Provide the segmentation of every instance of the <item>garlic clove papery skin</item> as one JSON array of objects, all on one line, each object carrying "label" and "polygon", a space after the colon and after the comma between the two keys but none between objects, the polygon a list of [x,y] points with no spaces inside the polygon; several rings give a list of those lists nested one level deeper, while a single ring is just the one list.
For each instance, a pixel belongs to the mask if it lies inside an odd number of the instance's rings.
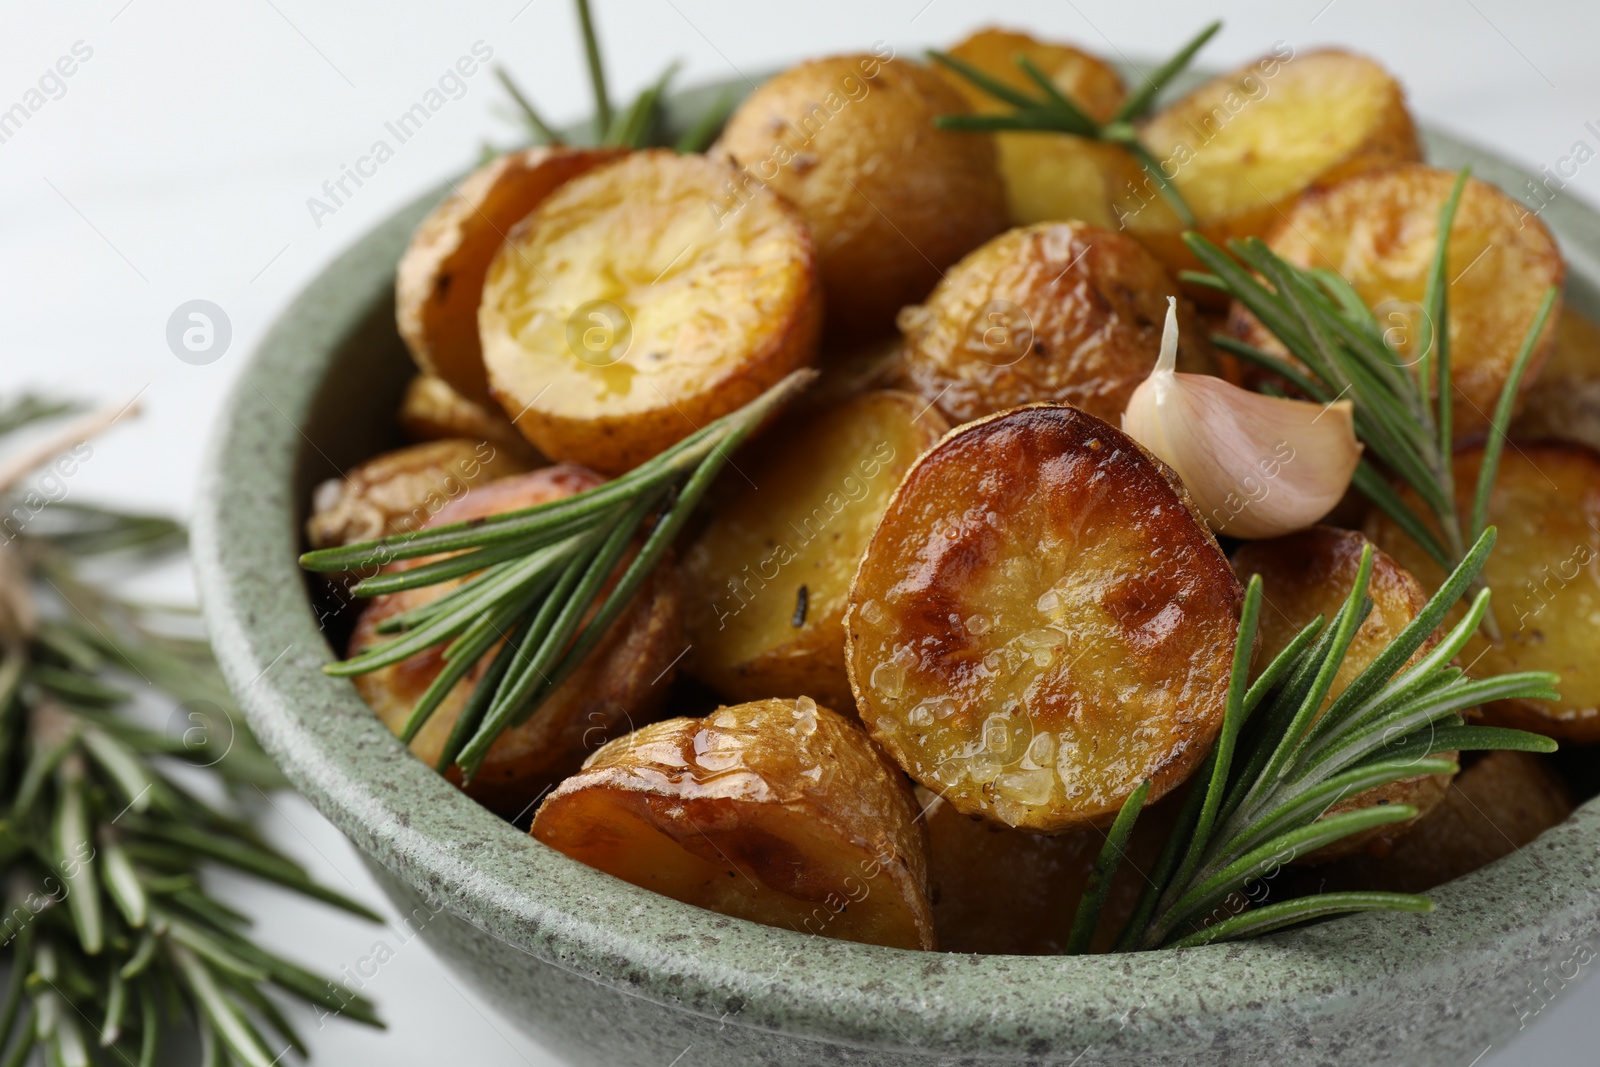
[{"label": "garlic clove papery skin", "polygon": [[1209,526],[1216,532],[1243,539],[1264,539],[1303,529],[1325,516],[1345,495],[1363,450],[1353,430],[1353,408],[1349,401],[1321,404],[1264,395],[1239,388],[1215,376],[1178,373],[1174,370],[1177,336],[1175,301],[1171,298],[1157,367],[1131,397],[1122,419],[1124,431],[1170,466],[1182,480]]}]

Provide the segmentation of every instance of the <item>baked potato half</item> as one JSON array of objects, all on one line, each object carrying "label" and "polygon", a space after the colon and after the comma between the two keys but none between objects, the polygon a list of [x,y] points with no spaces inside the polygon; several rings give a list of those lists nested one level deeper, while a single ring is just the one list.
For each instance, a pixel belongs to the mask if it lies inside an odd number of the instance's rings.
[{"label": "baked potato half", "polygon": [[773,190],[796,205],[809,224],[817,249],[829,334],[853,339],[890,331],[898,308],[924,297],[946,267],[1004,226],[1006,201],[991,141],[934,126],[937,116],[968,111],[964,97],[937,72],[907,59],[860,53],[819,59],[788,68],[756,89],[732,115],[712,152],[740,165],[741,182],[716,196],[712,212],[731,219],[758,188]]},{"label": "baked potato half", "polygon": [[[659,566],[578,670],[555,690],[531,719],[499,736],[465,793],[494,810],[514,818],[522,815],[539,796],[578,769],[587,753],[649,721],[667,692],[676,660],[683,652],[679,586],[673,565]],[[484,485],[441,510],[431,521],[435,525],[465,521],[554,501],[601,484],[603,478],[582,468],[562,464]],[[352,678],[359,693],[386,726],[400,734],[415,704],[444,666],[443,646],[435,646],[390,666]],[[500,647],[497,643],[450,692],[410,744],[411,751],[430,766],[437,764],[460,711]],[[348,648],[351,656],[392,637],[377,630],[384,620],[444,595],[460,583],[455,581],[374,598],[358,620]],[[425,557],[393,563],[386,569],[409,569],[440,557]],[[451,767],[449,777],[459,783],[459,769]]]},{"label": "baked potato half", "polygon": [[[1486,675],[1528,670],[1558,673],[1560,701],[1499,701],[1484,707],[1484,722],[1527,729],[1568,743],[1600,742],[1600,671],[1595,670],[1595,650],[1600,647],[1600,454],[1573,442],[1518,443],[1503,453],[1488,508],[1487,521],[1498,528],[1498,539],[1482,573],[1494,596],[1489,607],[1503,638],[1491,643],[1480,630],[1459,655],[1470,672]],[[1433,561],[1384,515],[1375,511],[1368,522],[1367,534],[1432,590],[1445,578]],[[1466,523],[1482,458],[1482,447],[1459,450],[1455,458],[1456,497]],[[1422,510],[1409,488],[1401,495],[1415,509]]]},{"label": "baked potato half", "polygon": [[1539,756],[1513,751],[1493,751],[1466,765],[1453,781],[1440,804],[1421,820],[1402,845],[1385,855],[1362,854],[1316,870],[1320,891],[1363,890],[1422,893],[1480,868],[1532,843],[1541,833],[1565,820],[1574,809],[1574,800],[1560,777]]},{"label": "baked potato half", "polygon": [[1221,723],[1243,595],[1226,558],[1174,474],[1121,431],[1075,408],[1039,405],[1007,412],[958,428],[911,467],[874,533],[853,582],[846,618],[846,657],[859,714],[873,736],[917,781],[948,799],[957,810],[1049,834],[1107,823],[1146,778],[1152,803],[1181,783],[1207,753]]},{"label": "baked potato half", "polygon": [[539,807],[530,832],[540,841],[591,867],[683,902],[751,921],[851,941],[914,949],[933,948],[933,925],[926,893],[926,844],[909,786],[853,722],[805,697],[794,700],[771,699],[721,708],[702,719],[669,719],[610,742],[586,760],[582,771],[561,784]]},{"label": "baked potato half", "polygon": [[[1006,194],[1008,218],[1014,226],[1046,221],[1079,220],[1109,228],[1117,226],[1110,206],[1130,175],[1131,161],[1121,147],[1071,135],[1052,132],[1002,132],[993,135]],[[1014,60],[1025,55],[1061,93],[1097,122],[1109,121],[1123,102],[1127,92],[1118,71],[1100,58],[1064,44],[1042,41],[1024,33],[986,27],[948,49],[950,55],[1019,90],[1036,94],[1037,88]],[[1010,108],[954,71],[940,71],[962,93],[974,113],[1002,113]]]},{"label": "baked potato half", "polygon": [[418,374],[411,380],[402,398],[398,421],[408,437],[416,441],[430,441],[448,438],[463,438],[486,441],[531,468],[548,462],[522,436],[497,405],[476,403],[464,397],[442,379],[428,374]]},{"label": "baked potato half", "polygon": [[[1281,538],[1243,543],[1233,554],[1234,570],[1243,583],[1256,573],[1263,578],[1263,603],[1260,618],[1257,663],[1263,666],[1281,653],[1301,630],[1319,616],[1331,624],[1353,587],[1368,538],[1356,531],[1317,526]],[[1358,629],[1324,701],[1324,711],[1426,606],[1427,595],[1418,580],[1381,549],[1374,549],[1367,593],[1374,608]],[[1327,816],[1392,803],[1417,807],[1418,818],[1347,837],[1300,859],[1305,863],[1322,863],[1364,850],[1385,853],[1442,800],[1452,776],[1441,774],[1408,777],[1349,797],[1328,808]],[[1421,659],[1438,641],[1430,637],[1407,662],[1407,668]]]},{"label": "baked potato half", "polygon": [[[1221,244],[1231,238],[1268,235],[1303,192],[1376,167],[1421,160],[1420,144],[1399,83],[1372,59],[1335,49],[1299,52],[1285,47],[1203,85],[1146,121],[1139,137],[1191,209],[1202,233]],[[1111,208],[1120,225],[1144,242],[1174,271],[1199,266],[1181,239],[1184,228],[1148,174],[1134,168],[1132,181],[1124,184]]]},{"label": "baked potato half", "polygon": [[446,508],[488,482],[526,471],[530,465],[486,440],[450,438],[400,448],[371,458],[348,471],[343,477],[322,482],[313,493],[312,512],[306,525],[307,540],[313,549],[336,547],[420,529]]},{"label": "baked potato half", "polygon": [[491,402],[478,334],[478,308],[489,264],[510,230],[558,187],[574,177],[621,155],[623,149],[540,146],[501,155],[473,172],[420,224],[400,261],[396,279],[396,319],[401,336],[421,369],[442,379],[465,398],[482,405]]},{"label": "baked potato half", "polygon": [[877,522],[905,471],[947,429],[943,419],[918,396],[893,390],[860,393],[827,409],[797,411],[772,428],[738,464],[745,477],[734,479],[737,494],[714,509],[703,532],[683,554],[683,573],[687,587],[697,592],[686,604],[685,623],[691,648],[685,669],[733,700],[808,694],[832,707],[849,711],[854,705],[844,660],[844,614],[851,580]]},{"label": "baked potato half", "polygon": [[490,266],[478,320],[492,392],[523,434],[547,456],[613,474],[630,469],[713,420],[744,405],[796,368],[814,360],[821,310],[810,236],[796,209],[766,189],[749,189],[736,210],[715,210],[740,177],[732,165],[663,150],[634,153],[568,182],[547,198],[513,230]]},{"label": "baked potato half", "polygon": [[[1330,187],[1311,192],[1289,211],[1268,241],[1273,250],[1296,266],[1334,269],[1350,283],[1375,314],[1401,365],[1410,366],[1417,358],[1427,272],[1438,241],[1438,215],[1456,180],[1456,173],[1416,164],[1363,173]],[[1453,425],[1458,440],[1486,430],[1519,348],[1533,324],[1548,287],[1562,284],[1566,268],[1553,238],[1538,219],[1525,219],[1523,206],[1493,186],[1473,178],[1466,185],[1450,235],[1447,264]],[[1236,304],[1230,316],[1230,331],[1259,348],[1282,355],[1283,347],[1243,308]],[[1555,336],[1557,317],[1551,316],[1523,380],[1524,393],[1535,382]]]},{"label": "baked potato half", "polygon": [[1549,357],[1538,377],[1523,393],[1523,412],[1512,424],[1511,435],[1520,439],[1554,438],[1579,442],[1593,448],[1600,448],[1600,326],[1569,307],[1563,307],[1557,321],[1554,344]]},{"label": "baked potato half", "polygon": [[[1013,229],[982,245],[952,268],[924,303],[903,309],[898,321],[905,340],[899,370],[914,388],[957,424],[1032,402],[1066,403],[1117,425],[1133,391],[1155,367],[1167,302],[1179,289],[1158,261],[1132,238],[1081,222],[1056,222]],[[1206,370],[1205,345],[1187,300],[1180,303],[1180,369],[1196,373]]]}]

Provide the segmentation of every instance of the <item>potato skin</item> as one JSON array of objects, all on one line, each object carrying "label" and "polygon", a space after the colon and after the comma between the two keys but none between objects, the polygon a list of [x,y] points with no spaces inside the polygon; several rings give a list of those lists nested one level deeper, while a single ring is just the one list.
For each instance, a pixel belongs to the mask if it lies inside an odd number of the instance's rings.
[{"label": "potato skin", "polygon": [[[1498,701],[1484,707],[1484,722],[1530,730],[1567,742],[1586,744],[1600,741],[1600,671],[1595,670],[1595,649],[1600,646],[1600,455],[1580,444],[1563,442],[1520,442],[1504,450],[1488,509],[1488,523],[1498,528],[1498,539],[1482,573],[1493,594],[1490,606],[1504,639],[1494,646],[1479,632],[1464,647],[1459,657],[1477,676],[1535,669],[1557,673],[1560,701]],[[1368,535],[1416,575],[1426,588],[1436,589],[1444,579],[1436,565],[1382,514],[1375,511],[1368,522]],[[1456,498],[1466,523],[1482,457],[1481,447],[1458,450],[1455,460]],[[1410,489],[1401,494],[1414,509],[1423,510]],[[1460,617],[1459,606],[1446,623]]]},{"label": "potato skin", "polygon": [[[1421,147],[1399,84],[1374,60],[1334,48],[1296,53],[1282,48],[1200,87],[1151,118],[1141,127],[1141,141],[1162,165],[1197,218],[1201,232],[1218,243],[1248,236],[1267,236],[1279,223],[1282,215],[1307,189],[1379,167],[1421,160]],[[1149,246],[1173,272],[1199,266],[1181,239],[1184,228],[1147,175],[1135,168],[1112,209],[1120,224]]]},{"label": "potato skin", "polygon": [[896,390],[861,393],[824,411],[798,410],[763,435],[748,457],[739,455],[738,494],[714,510],[703,533],[683,554],[685,585],[698,593],[685,604],[686,631],[692,648],[685,669],[733,700],[806,694],[844,712],[855,708],[845,665],[843,619],[850,585],[869,538],[900,479],[918,455],[934,445],[948,426],[921,398]]},{"label": "potato skin", "polygon": [[[490,267],[478,320],[493,394],[524,435],[549,457],[613,474],[629,470],[716,418],[740,408],[793,370],[814,361],[821,311],[811,239],[800,213],[772,192],[755,188],[734,211],[715,210],[739,172],[727,163],[655,150],[636,152],[575,179],[552,194],[513,230]],[[591,333],[602,339],[589,350]]]},{"label": "potato skin", "polygon": [[909,786],[853,722],[807,698],[762,701],[720,708],[703,719],[676,718],[655,724],[606,744],[542,803],[530,831],[542,842],[588,865],[681,901],[748,920],[842,939],[905,948],[933,948],[933,925],[926,893],[926,844]]},{"label": "potato skin", "polygon": [[[1297,266],[1331,268],[1344,277],[1373,310],[1404,361],[1414,358],[1428,266],[1437,246],[1437,217],[1456,179],[1456,173],[1416,164],[1371,171],[1306,195],[1286,216],[1267,241],[1274,251]],[[1562,285],[1566,266],[1549,231],[1503,191],[1474,178],[1466,186],[1451,233],[1448,253],[1450,350],[1454,390],[1453,425],[1458,441],[1486,430],[1517,353],[1549,285]],[[1248,312],[1236,305],[1230,314],[1230,332],[1267,351],[1282,354],[1285,350]],[[1557,315],[1551,315],[1522,383],[1524,392],[1535,383],[1556,335]]]},{"label": "potato skin", "polygon": [[[680,621],[681,590],[670,560],[654,572],[582,666],[554,692],[532,719],[506,732],[493,744],[481,769],[465,792],[485,805],[512,818],[524,813],[532,802],[578,768],[586,754],[652,718],[670,684],[670,671],[684,647]],[[602,478],[582,468],[562,464],[484,485],[439,512],[433,525],[463,521],[556,500],[601,484]],[[433,647],[388,667],[353,678],[358,692],[385,725],[398,734],[416,701],[443,667],[442,646]],[[471,691],[501,646],[496,644],[455,687],[409,746],[427,764],[434,765]],[[376,631],[382,620],[444,595],[456,582],[377,597],[360,617],[350,641],[350,655],[391,637]],[[386,570],[410,569],[438,556],[392,563]],[[449,778],[459,784],[459,769],[451,768]]]},{"label": "potato skin", "polygon": [[1384,855],[1360,855],[1315,870],[1321,891],[1368,890],[1422,893],[1478,869],[1533,842],[1539,834],[1565,820],[1575,808],[1572,796],[1557,774],[1539,756],[1511,751],[1494,751],[1466,766],[1455,778],[1441,803],[1391,852]]},{"label": "potato skin", "polygon": [[1151,779],[1150,803],[1172,790],[1204,758],[1220,726],[1243,593],[1225,557],[1173,473],[1120,431],[1074,408],[1041,405],[1003,413],[956,429],[908,472],[875,532],[853,582],[847,616],[847,662],[860,716],[876,740],[919,782],[947,798],[959,811],[1049,834],[1106,823],[1144,778]]},{"label": "potato skin", "polygon": [[[901,370],[913,387],[957,423],[1035,402],[1066,403],[1118,425],[1131,394],[1155,366],[1168,298],[1179,289],[1154,257],[1131,238],[1080,222],[1041,223],[1011,230],[976,249],[950,270],[924,304],[904,309],[898,321],[905,339]],[[1187,301],[1180,301],[1180,370],[1203,370],[1205,343]]]},{"label": "potato skin", "polygon": [[[1367,537],[1356,531],[1319,526],[1270,540],[1243,543],[1234,553],[1233,566],[1241,581],[1248,582],[1253,573],[1262,575],[1264,599],[1256,664],[1263,668],[1288,645],[1295,635],[1320,614],[1330,626],[1354,584]],[[1323,703],[1324,711],[1424,608],[1428,598],[1419,581],[1385,552],[1375,547],[1367,594],[1375,603],[1372,611],[1358,630]],[[1298,860],[1315,865],[1362,851],[1385,854],[1443,799],[1452,775],[1417,775],[1364,791],[1328,808],[1328,816],[1380,805],[1407,804],[1418,808],[1418,818],[1350,836]],[[1434,634],[1407,661],[1409,669],[1438,643]]]},{"label": "potato skin", "polygon": [[625,149],[541,146],[504,154],[474,171],[420,224],[399,264],[396,281],[396,314],[399,331],[420,368],[442,379],[468,400],[481,404],[491,402],[478,334],[477,313],[487,269],[507,232],[562,183],[622,154]]},{"label": "potato skin", "polygon": [[[1123,148],[1067,134],[1054,133],[1002,132],[993,135],[1006,192],[1008,217],[1013,226],[1045,221],[1080,220],[1108,228],[1117,226],[1110,205],[1128,177],[1129,161]],[[1038,40],[1027,34],[992,27],[979,30],[950,48],[948,54],[1023,92],[1036,93],[1038,89],[1013,60],[1023,54],[1050,79],[1054,86],[1098,122],[1110,121],[1127,94],[1118,71],[1100,58],[1067,45]],[[1003,113],[1011,108],[953,71],[940,67],[939,72],[964,96],[974,113]]]},{"label": "potato skin", "polygon": [[1005,216],[1004,193],[990,140],[934,127],[937,116],[968,111],[965,99],[936,72],[907,59],[863,54],[836,56],[798,64],[761,85],[733,113],[712,152],[743,167],[743,185],[727,198],[731,212],[752,188],[766,187],[794,203],[809,223],[817,247],[830,336],[865,337],[890,330],[899,307],[925,297],[945,267],[1003,227]]},{"label": "potato skin", "polygon": [[1551,354],[1533,384],[1524,391],[1522,414],[1512,422],[1511,435],[1522,440],[1553,438],[1578,442],[1593,448],[1600,448],[1600,327],[1568,306],[1560,310]]},{"label": "potato skin", "polygon": [[531,468],[546,465],[547,461],[522,436],[496,404],[483,405],[467,399],[442,379],[428,374],[417,374],[408,385],[397,417],[401,427],[412,440],[422,442],[458,437],[486,441]]},{"label": "potato skin", "polygon": [[488,482],[528,470],[528,463],[485,440],[450,438],[400,448],[369,459],[339,478],[323,482],[314,493],[312,514],[307,521],[307,539],[312,548],[334,547],[419,529],[450,504]]}]

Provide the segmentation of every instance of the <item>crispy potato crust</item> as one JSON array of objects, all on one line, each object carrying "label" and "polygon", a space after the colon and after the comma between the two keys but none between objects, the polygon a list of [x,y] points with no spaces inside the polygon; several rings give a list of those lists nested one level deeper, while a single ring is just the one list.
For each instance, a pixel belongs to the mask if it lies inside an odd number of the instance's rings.
[{"label": "crispy potato crust", "polygon": [[415,441],[430,441],[445,438],[464,438],[487,441],[530,468],[548,463],[522,436],[497,405],[483,405],[465,398],[442,379],[428,374],[418,374],[411,380],[402,399],[398,420],[405,433]]},{"label": "crispy potato crust", "polygon": [[528,464],[485,440],[451,438],[400,448],[365,461],[339,478],[323,482],[313,494],[313,512],[307,522],[307,538],[312,548],[325,548],[357,543],[421,528],[451,503],[490,481],[526,471]]},{"label": "crispy potato crust", "polygon": [[[1080,220],[1104,227],[1117,225],[1110,206],[1128,178],[1128,159],[1124,149],[1079,137],[1056,133],[1005,132],[993,135],[1006,192],[1009,219],[1013,225],[1047,221]],[[1063,44],[1042,41],[1022,33],[986,27],[950,48],[949,54],[1024,92],[1035,94],[1038,89],[1015,62],[1015,56],[1024,55],[1087,114],[1101,122],[1110,120],[1127,95],[1124,83],[1115,69],[1098,57]],[[953,71],[938,68],[977,113],[1002,113],[1010,108]]]},{"label": "crispy potato crust", "polygon": [[805,694],[847,711],[855,707],[844,662],[844,613],[851,580],[868,541],[901,477],[920,454],[934,445],[948,426],[920,397],[894,390],[862,393],[825,411],[797,411],[764,435],[749,458],[739,457],[741,491],[711,514],[706,529],[684,554],[683,572],[690,595],[684,612],[691,649],[685,668],[733,700]]},{"label": "crispy potato crust", "polygon": [[[898,320],[905,339],[901,371],[918,392],[937,405],[954,422],[964,422],[1006,409],[1036,402],[1066,403],[1118,425],[1130,395],[1155,366],[1168,298],[1179,289],[1154,257],[1131,238],[1080,222],[1062,222],[1013,229],[978,248],[953,267],[924,304],[905,309]],[[1180,370],[1205,370],[1204,341],[1187,301],[1180,301]]]},{"label": "crispy potato crust", "polygon": [[[1299,196],[1314,185],[1328,184],[1375,167],[1421,160],[1420,144],[1399,84],[1375,61],[1334,48],[1286,55],[1281,50],[1211,81],[1151,118],[1141,129],[1141,141],[1163,167],[1197,218],[1200,230],[1215,241],[1269,234]],[[1135,168],[1113,207],[1113,214],[1175,271],[1199,265],[1180,238],[1184,227],[1146,174]]]},{"label": "crispy potato crust", "polygon": [[1522,414],[1512,423],[1511,436],[1526,440],[1548,437],[1578,442],[1593,448],[1600,448],[1600,327],[1569,307],[1563,307],[1558,320],[1554,344],[1550,355],[1536,381],[1524,391]]},{"label": "crispy potato crust", "polygon": [[[1234,553],[1233,566],[1241,581],[1247,582],[1254,573],[1262,575],[1264,596],[1256,664],[1263,667],[1280,653],[1299,631],[1320,615],[1330,625],[1353,587],[1367,538],[1357,531],[1318,526],[1282,537],[1242,544]],[[1426,606],[1427,596],[1418,580],[1384,551],[1375,548],[1367,593],[1375,606],[1356,634],[1324,702],[1324,711]],[[1388,804],[1408,804],[1417,807],[1420,819],[1443,799],[1451,775],[1418,775],[1362,792],[1329,808],[1327,816]],[[1416,819],[1345,838],[1301,859],[1304,863],[1320,863],[1365,850],[1383,854],[1418,824]],[[1407,667],[1414,664],[1438,643],[1434,635],[1410,658]]]},{"label": "crispy potato crust", "polygon": [[[577,672],[558,688],[529,721],[504,733],[492,746],[479,773],[464,791],[487,806],[512,817],[524,812],[532,801],[578,768],[587,753],[649,720],[668,688],[673,663],[684,647],[680,622],[680,594],[675,570],[670,562],[658,568]],[[563,464],[481,486],[437,514],[434,526],[463,521],[553,501],[599,485],[604,479],[583,469]],[[352,679],[361,695],[387,727],[399,734],[416,702],[444,666],[440,645],[398,663]],[[453,689],[410,745],[412,753],[434,766],[471,691],[501,646],[496,645]],[[375,598],[359,619],[349,645],[351,656],[391,636],[376,632],[382,620],[435,599],[460,583],[453,582]],[[439,556],[393,563],[389,569],[410,569]],[[459,783],[459,770],[451,768],[450,779]]]},{"label": "crispy potato crust", "polygon": [[1152,779],[1151,803],[1180,783],[1206,754],[1220,726],[1243,592],[1227,561],[1174,474],[1120,431],[1076,409],[1040,405],[997,415],[956,429],[909,471],[875,532],[853,582],[846,619],[847,663],[859,713],[873,735],[915,779],[948,799],[958,810],[1029,830],[1056,832],[1107,822],[1144,778]]},{"label": "crispy potato crust", "polygon": [[399,264],[396,282],[396,312],[398,329],[420,368],[442,379],[471,402],[489,403],[490,395],[479,340],[477,314],[488,266],[510,229],[564,182],[622,154],[624,149],[545,146],[510,152],[484,165],[463,181],[419,226]]},{"label": "crispy potato crust", "polygon": [[628,470],[718,417],[737,409],[815,356],[821,309],[810,238],[800,214],[772,192],[755,188],[731,210],[721,206],[740,174],[729,164],[663,151],[637,152],[565,184],[516,227],[490,267],[478,320],[492,392],[526,437],[554,460],[582,463],[608,474]]},{"label": "crispy potato crust", "polygon": [[[1437,218],[1456,178],[1455,173],[1415,164],[1369,172],[1307,195],[1288,214],[1268,242],[1279,255],[1300,266],[1330,268],[1342,275],[1374,310],[1402,365],[1415,360],[1427,271],[1438,240]],[[1543,225],[1497,188],[1473,178],[1466,186],[1450,236],[1447,266],[1450,352],[1454,390],[1453,425],[1458,439],[1484,431],[1548,286],[1562,284],[1566,268],[1555,242]],[[1248,312],[1236,305],[1230,316],[1230,331],[1262,349],[1281,354],[1285,349]],[[1557,316],[1551,316],[1523,382],[1524,392],[1536,380],[1556,334]]]},{"label": "crispy potato crust", "polygon": [[743,186],[726,197],[730,211],[753,189],[763,186],[794,202],[809,223],[816,242],[830,335],[855,338],[889,331],[899,308],[925,296],[945,267],[1003,227],[1006,201],[990,140],[934,127],[937,116],[968,111],[964,98],[936,72],[910,60],[862,54],[825,58],[793,66],[756,89],[731,116],[713,152],[743,167]]},{"label": "crispy potato crust", "polygon": [[[1560,701],[1499,701],[1485,707],[1485,722],[1532,730],[1565,742],[1588,743],[1600,741],[1600,671],[1595,670],[1595,650],[1600,647],[1600,454],[1572,442],[1519,443],[1505,450],[1489,505],[1488,522],[1498,528],[1498,541],[1482,573],[1494,595],[1490,606],[1504,639],[1493,645],[1479,631],[1459,655],[1476,676],[1537,669],[1560,674]],[[1375,510],[1368,522],[1367,534],[1432,590],[1444,581],[1437,566],[1387,518]],[[1466,523],[1482,456],[1481,448],[1459,450],[1455,460],[1456,497]],[[1409,489],[1401,495],[1418,511],[1424,510]],[[1459,618],[1459,606],[1449,621]]]},{"label": "crispy potato crust", "polygon": [[541,804],[530,831],[538,840],[590,866],[674,899],[751,921],[847,940],[905,948],[933,948],[933,924],[926,893],[926,843],[909,787],[853,722],[807,698],[763,701],[719,709],[703,719],[669,719],[607,744]]},{"label": "crispy potato crust", "polygon": [[1557,774],[1537,756],[1521,752],[1492,751],[1460,771],[1441,802],[1394,851],[1383,856],[1361,855],[1316,870],[1323,891],[1372,890],[1414,893],[1424,892],[1480,868],[1532,843],[1541,833],[1565,820],[1575,808],[1572,796]]}]

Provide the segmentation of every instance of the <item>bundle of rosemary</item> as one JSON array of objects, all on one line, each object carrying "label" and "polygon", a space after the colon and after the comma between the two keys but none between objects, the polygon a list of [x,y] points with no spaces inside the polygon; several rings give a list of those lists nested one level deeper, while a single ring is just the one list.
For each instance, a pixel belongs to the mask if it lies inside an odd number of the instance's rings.
[{"label": "bundle of rosemary", "polygon": [[[9,463],[0,477],[0,856],[6,888],[0,923],[10,970],[0,1010],[0,1064],[20,1067],[37,1048],[54,1065],[153,1064],[181,1028],[198,1035],[206,1064],[270,1067],[291,1049],[306,1050],[267,987],[357,1021],[381,1026],[370,1003],[252,942],[248,918],[206,892],[203,868],[217,863],[371,920],[375,913],[313,881],[301,867],[268,845],[248,822],[201,795],[273,789],[284,783],[243,725],[211,660],[192,611],[139,604],[108,589],[103,569],[145,566],[184,547],[184,531],[170,520],[56,500],[21,486],[31,471],[114,419],[92,417]],[[65,413],[68,407],[25,398],[0,408],[0,436]],[[170,731],[150,727],[140,716],[138,692],[179,702]]]}]

